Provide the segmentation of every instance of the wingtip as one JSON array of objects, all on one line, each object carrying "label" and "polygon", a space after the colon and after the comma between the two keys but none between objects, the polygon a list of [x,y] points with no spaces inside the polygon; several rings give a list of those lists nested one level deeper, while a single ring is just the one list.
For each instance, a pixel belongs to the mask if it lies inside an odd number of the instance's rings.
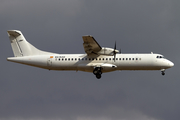
[{"label": "wingtip", "polygon": [[91,35],[84,35],[81,37],[94,37]]}]

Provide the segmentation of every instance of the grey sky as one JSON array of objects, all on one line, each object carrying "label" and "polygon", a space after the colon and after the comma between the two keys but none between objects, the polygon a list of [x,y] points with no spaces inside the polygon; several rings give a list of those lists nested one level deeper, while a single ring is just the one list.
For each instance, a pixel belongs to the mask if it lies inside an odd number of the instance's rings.
[{"label": "grey sky", "polygon": [[[29,120],[40,120],[44,119],[61,120],[171,120],[180,120],[180,103],[179,105],[180,97],[179,65],[180,23],[180,17],[179,13],[180,9],[180,1],[176,0],[148,0],[144,1],[140,0],[133,1],[133,0],[60,0],[33,0],[29,1],[21,0],[0,0],[0,29],[1,43],[0,47],[1,55],[0,71],[1,75],[0,82],[0,120],[12,120],[16,119]],[[166,71],[166,75],[162,76],[159,71],[128,71],[104,73],[101,80],[97,80],[92,73],[69,71],[50,71],[38,68],[27,66],[6,61],[7,57],[13,56],[13,54],[6,31],[11,29],[20,29],[28,41],[39,49],[59,53],[84,53],[82,35],[93,35],[101,46],[109,47],[113,47],[116,40],[117,44],[117,48],[122,50],[123,53],[147,53],[151,52],[163,54],[168,59],[175,63],[174,67]]]}]

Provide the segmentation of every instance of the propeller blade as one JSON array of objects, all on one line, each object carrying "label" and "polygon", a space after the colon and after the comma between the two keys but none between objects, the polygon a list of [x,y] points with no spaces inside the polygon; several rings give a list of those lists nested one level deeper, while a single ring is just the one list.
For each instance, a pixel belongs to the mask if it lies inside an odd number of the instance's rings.
[{"label": "propeller blade", "polygon": [[116,55],[116,50],[115,52],[116,48],[116,42],[115,40],[114,52],[113,50],[114,57],[114,61],[115,63]]},{"label": "propeller blade", "polygon": [[116,41],[115,41],[114,52],[116,49]]},{"label": "propeller blade", "polygon": [[116,54],[114,54],[114,63],[116,59]]}]

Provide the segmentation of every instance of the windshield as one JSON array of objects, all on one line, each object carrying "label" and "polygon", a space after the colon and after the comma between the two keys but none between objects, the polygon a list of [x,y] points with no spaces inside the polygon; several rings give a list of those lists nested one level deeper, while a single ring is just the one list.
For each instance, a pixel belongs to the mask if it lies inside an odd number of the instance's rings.
[{"label": "windshield", "polygon": [[164,56],[160,55],[160,56],[155,57],[157,58],[164,58]]}]

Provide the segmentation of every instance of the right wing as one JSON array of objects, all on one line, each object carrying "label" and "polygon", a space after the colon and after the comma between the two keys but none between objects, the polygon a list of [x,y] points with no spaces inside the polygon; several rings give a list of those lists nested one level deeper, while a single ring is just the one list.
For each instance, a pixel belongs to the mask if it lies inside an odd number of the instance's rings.
[{"label": "right wing", "polygon": [[95,37],[89,36],[82,36],[84,43],[83,44],[85,52],[89,55],[93,54],[97,54],[102,48],[101,47],[94,38]]}]

